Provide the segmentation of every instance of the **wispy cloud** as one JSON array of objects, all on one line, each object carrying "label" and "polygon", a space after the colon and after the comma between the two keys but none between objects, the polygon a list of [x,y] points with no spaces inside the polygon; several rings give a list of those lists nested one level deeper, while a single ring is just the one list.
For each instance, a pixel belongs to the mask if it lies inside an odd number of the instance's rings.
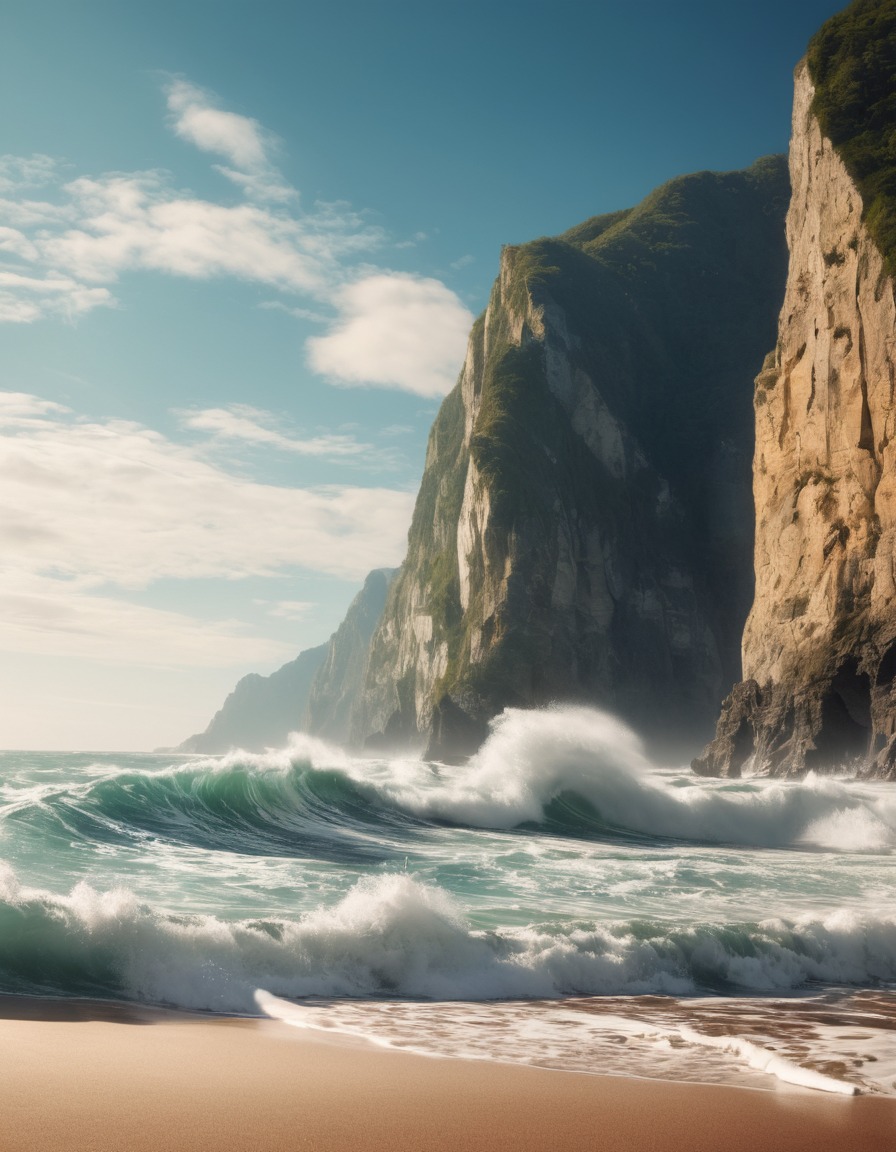
[{"label": "wispy cloud", "polygon": [[426,241],[429,238],[427,233],[418,230],[411,238],[394,243],[395,249],[409,249],[414,248],[419,244]]},{"label": "wispy cloud", "polygon": [[[215,166],[240,192],[236,200],[203,198],[182,189],[168,172],[153,170],[67,178],[59,164],[45,155],[0,158],[0,322],[25,324],[56,316],[75,320],[96,308],[115,306],[122,274],[138,271],[195,279],[230,278],[275,289],[284,299],[265,303],[330,326],[328,331],[307,341],[308,363],[336,383],[382,386],[435,396],[449,390],[462,362],[471,315],[451,289],[437,280],[370,266],[371,256],[387,242],[383,231],[345,203],[317,203],[307,210],[274,162],[280,142],[254,118],[226,110],[213,94],[179,77],[165,84],[170,126],[180,139],[226,162]],[[418,231],[406,244],[422,243],[427,234]]]},{"label": "wispy cloud", "polygon": [[140,269],[197,279],[226,276],[269,285],[287,291],[314,294],[323,292],[343,252],[377,245],[377,235],[359,228],[357,219],[295,217],[252,202],[224,205],[185,196],[171,187],[163,173],[147,173],[75,180],[65,187],[79,224],[54,235],[43,233],[34,243],[43,261],[89,283],[114,283],[123,271]]},{"label": "wispy cloud", "polygon": [[279,578],[301,569],[356,580],[373,567],[392,565],[402,558],[412,503],[411,493],[381,487],[325,486],[294,488],[252,482],[207,460],[199,449],[178,445],[150,428],[129,421],[86,421],[58,405],[24,393],[0,393],[0,477],[6,510],[0,524],[0,650],[74,653],[123,662],[216,664],[268,659],[279,645],[253,636],[247,626],[235,621],[204,621],[133,602],[137,593],[161,580]]},{"label": "wispy cloud", "polygon": [[331,320],[322,310],[298,306],[290,306],[279,300],[269,300],[258,303],[257,307],[261,310],[282,312],[296,318],[318,324],[326,324]]},{"label": "wispy cloud", "polygon": [[76,657],[118,664],[134,664],[144,667],[188,667],[211,668],[289,659],[295,649],[290,644],[259,635],[247,624],[237,620],[200,620],[185,613],[166,610],[129,601],[118,594],[92,594],[77,586],[31,573],[26,577],[0,577],[0,650],[57,657]]},{"label": "wispy cloud", "polygon": [[43,154],[34,154],[29,157],[21,157],[7,154],[0,156],[0,193],[7,194],[11,192],[18,193],[25,189],[32,189],[45,185],[55,178],[57,170],[57,162],[52,158]]},{"label": "wispy cloud", "polygon": [[284,179],[272,161],[271,154],[278,148],[278,141],[257,120],[222,109],[213,94],[183,79],[175,78],[166,85],[166,93],[171,122],[176,135],[204,151],[220,155],[230,162],[230,167],[218,165],[218,170],[248,194],[258,198],[280,201],[291,200],[298,194]]},{"label": "wispy cloud", "polygon": [[274,601],[257,599],[253,602],[259,606],[266,608],[267,613],[276,618],[297,621],[306,619],[311,610],[316,607],[314,602],[304,601],[284,600]]},{"label": "wispy cloud", "polygon": [[56,402],[40,398],[28,393],[5,391],[0,391],[0,430],[8,431],[10,429],[20,427],[40,427],[48,416],[63,416],[72,413],[69,408]]},{"label": "wispy cloud", "polygon": [[70,320],[99,306],[113,303],[112,294],[104,287],[91,286],[64,275],[32,276],[0,268],[0,321],[19,323],[28,323],[49,315],[60,315]]},{"label": "wispy cloud", "polygon": [[209,433],[216,437],[272,447],[284,451],[306,456],[340,458],[367,455],[375,452],[373,445],[359,441],[350,435],[329,433],[305,438],[288,435],[274,427],[275,419],[272,414],[248,405],[235,404],[225,408],[214,408],[191,411],[181,411],[179,415],[184,426],[191,429]]}]

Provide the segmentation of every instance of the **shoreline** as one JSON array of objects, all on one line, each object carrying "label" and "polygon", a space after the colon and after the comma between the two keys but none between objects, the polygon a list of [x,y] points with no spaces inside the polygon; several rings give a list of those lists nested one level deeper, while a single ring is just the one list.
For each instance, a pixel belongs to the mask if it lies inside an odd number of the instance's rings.
[{"label": "shoreline", "polygon": [[896,1140],[896,1100],[878,1096],[834,1097],[800,1088],[753,1089],[543,1069],[484,1060],[435,1058],[387,1049],[357,1038],[308,1032],[271,1019],[208,1016],[97,1001],[52,1001],[10,996],[0,999],[4,1152],[235,1152],[325,1152],[424,1152],[518,1152],[524,1150],[680,1152],[766,1152],[877,1152]]}]

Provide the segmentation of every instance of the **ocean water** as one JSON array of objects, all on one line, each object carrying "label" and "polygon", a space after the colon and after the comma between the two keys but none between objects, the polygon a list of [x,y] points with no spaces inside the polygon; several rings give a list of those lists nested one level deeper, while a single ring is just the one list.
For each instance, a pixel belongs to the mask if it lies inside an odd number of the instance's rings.
[{"label": "ocean water", "polygon": [[298,735],[286,750],[218,757],[6,752],[0,761],[0,993],[101,998],[220,1013],[268,1014],[301,1028],[335,1030],[431,1055],[496,1059],[587,1071],[769,1086],[785,1082],[828,1090],[896,1093],[896,786],[839,779],[711,781],[693,776],[687,768],[650,764],[633,734],[611,716],[581,707],[504,713],[478,757],[462,768],[408,759],[364,759]]}]

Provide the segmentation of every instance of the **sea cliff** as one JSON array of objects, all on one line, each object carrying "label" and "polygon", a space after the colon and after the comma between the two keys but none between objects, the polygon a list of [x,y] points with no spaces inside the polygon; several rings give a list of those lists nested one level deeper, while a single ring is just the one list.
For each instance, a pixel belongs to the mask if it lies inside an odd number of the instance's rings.
[{"label": "sea cliff", "polygon": [[382,613],[389,585],[395,575],[395,569],[376,569],[369,573],[360,591],[354,597],[341,624],[326,643],[307,650],[268,676],[252,673],[242,678],[203,732],[190,737],[176,749],[182,752],[217,754],[239,747],[252,752],[285,745],[291,732],[304,731],[339,744],[348,742],[351,711],[363,681],[371,635]]},{"label": "sea cliff", "polygon": [[[867,201],[881,185],[855,164],[855,129],[824,119],[836,70],[847,69],[855,92],[871,101],[875,84],[859,81],[883,45],[896,46],[894,4],[856,4],[825,26],[796,72],[790,164],[793,193],[787,220],[789,270],[776,347],[755,383],[756,445],[754,468],[756,593],[743,637],[743,678],[724,705],[715,740],[693,766],[703,774],[738,776],[744,769],[782,776],[859,766],[872,775],[896,778],[896,302],[882,209],[869,213]],[[866,23],[867,54],[852,22],[890,11],[890,33],[881,40]],[[851,110],[854,124],[882,131],[880,109]],[[872,154],[866,141],[861,156]]]},{"label": "sea cliff", "polygon": [[673,180],[633,209],[597,217],[556,238],[505,248],[487,309],[472,328],[464,370],[434,424],[405,560],[373,637],[366,676],[351,726],[355,742],[424,747],[441,759],[463,756],[479,745],[489,720],[504,708],[578,700],[612,709],[668,751],[695,747],[710,734],[723,692],[740,676],[740,634],[752,596],[750,466],[752,451],[751,382],[772,339],[787,267],[783,225],[789,189],[784,158],[772,156],[741,173],[701,173]]}]

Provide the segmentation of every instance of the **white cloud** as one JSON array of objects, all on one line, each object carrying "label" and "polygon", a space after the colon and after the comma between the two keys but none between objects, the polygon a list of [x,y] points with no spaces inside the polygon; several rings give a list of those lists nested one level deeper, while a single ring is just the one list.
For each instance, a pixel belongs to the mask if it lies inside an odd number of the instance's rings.
[{"label": "white cloud", "polygon": [[25,260],[36,260],[40,254],[35,246],[21,231],[8,227],[0,227],[0,252],[5,252]]},{"label": "white cloud", "polygon": [[318,205],[312,213],[294,213],[254,203],[221,204],[181,194],[162,172],[147,172],[77,178],[59,190],[65,204],[44,208],[33,201],[22,201],[5,217],[19,226],[0,228],[0,320],[30,322],[53,314],[72,318],[116,301],[109,287],[125,272],[143,270],[196,279],[227,277],[267,285],[284,292],[326,301],[332,285],[344,279],[342,261],[380,245],[381,234],[349,209],[330,204]]},{"label": "white cloud", "polygon": [[395,243],[394,247],[397,249],[410,249],[427,240],[428,236],[426,232],[418,231],[411,238],[401,241]]},{"label": "white cloud", "polygon": [[368,275],[338,290],[334,301],[341,316],[326,335],[309,338],[306,345],[312,368],[338,381],[359,384],[376,384],[397,388],[425,396],[441,396],[451,389],[462,364],[467,337],[473,317],[454,293],[438,280],[398,273],[387,272]]},{"label": "white cloud", "polygon": [[227,206],[180,196],[156,173],[77,180],[66,187],[78,207],[79,226],[36,241],[46,262],[92,283],[112,283],[122,271],[134,269],[152,270],[197,279],[230,276],[302,292],[320,292],[338,246],[338,235],[331,236],[332,247],[321,241],[316,229],[307,230],[301,221],[250,203]]},{"label": "white cloud", "polygon": [[176,444],[147,427],[126,421],[81,421],[60,406],[23,393],[0,393],[0,480],[6,509],[0,525],[0,648],[17,651],[76,653],[127,662],[237,663],[271,658],[278,644],[253,637],[235,621],[210,622],[133,603],[134,594],[161,580],[238,579],[248,577],[281,577],[302,569],[357,581],[372,567],[393,565],[402,557],[412,504],[411,493],[382,488],[323,486],[301,489],[262,484],[232,474],[202,458],[201,451]]},{"label": "white cloud", "polygon": [[268,162],[263,130],[256,120],[216,108],[209,93],[183,80],[177,79],[169,83],[166,91],[169,109],[173,116],[175,133],[201,149],[223,155],[238,168],[245,170],[260,167]]},{"label": "white cloud", "polygon": [[180,413],[184,426],[196,430],[207,432],[219,437],[275,447],[284,451],[312,457],[343,457],[364,455],[374,451],[372,445],[358,441],[352,436],[328,433],[308,438],[300,438],[287,435],[271,426],[274,421],[272,414],[247,405],[236,404],[226,408],[214,408]]},{"label": "white cloud", "polygon": [[299,319],[319,324],[327,323],[329,318],[323,311],[298,306],[291,307],[278,300],[262,301],[257,306],[260,310],[279,311]]},{"label": "white cloud", "polygon": [[50,182],[56,176],[57,166],[56,161],[47,155],[37,154],[27,157],[5,154],[0,157],[0,193],[5,193],[39,187]]},{"label": "white cloud", "polygon": [[47,201],[39,201],[21,196],[14,198],[7,196],[0,198],[0,214],[7,224],[20,226],[21,228],[48,227],[57,227],[72,220],[74,214],[69,206]]},{"label": "white cloud", "polygon": [[217,170],[241,188],[246,195],[262,199],[284,201],[292,198],[297,194],[285,181],[272,162],[270,153],[277,148],[277,139],[256,120],[219,108],[213,94],[182,79],[174,79],[166,87],[167,102],[174,131],[179,137],[205,151],[221,155],[229,161],[230,166],[217,166]]},{"label": "white cloud", "polygon": [[1,391],[0,396],[0,429],[27,426],[39,426],[40,422],[50,415],[62,415],[70,413],[70,409],[58,403],[40,398],[28,393]]},{"label": "white cloud", "polygon": [[0,649],[10,652],[31,653],[57,657],[73,657],[144,666],[221,667],[291,658],[295,646],[253,634],[247,625],[237,620],[199,620],[186,614],[133,603],[118,596],[92,594],[65,582],[32,574],[18,583],[7,576],[0,578]]},{"label": "white cloud", "polygon": [[31,276],[20,272],[0,270],[0,320],[19,323],[29,323],[43,316],[54,314],[60,315],[70,320],[89,311],[98,306],[109,305],[114,302],[110,292],[104,287],[92,287],[66,276]]},{"label": "white cloud", "polygon": [[[158,171],[113,173],[61,182],[60,167],[48,156],[0,158],[0,322],[30,323],[55,315],[72,321],[98,307],[116,305],[113,288],[125,273],[143,271],[199,280],[225,277],[278,289],[288,302],[265,302],[265,307],[280,306],[300,317],[330,324],[326,334],[307,340],[308,363],[335,382],[395,388],[433,397],[448,392],[460,367],[472,316],[454,293],[438,280],[357,265],[357,261],[385,243],[384,233],[344,203],[318,203],[308,212],[299,209],[294,192],[271,161],[277,140],[254,119],[222,109],[213,95],[179,78],[166,88],[172,128],[180,138],[227,161],[219,170],[246,194],[235,203],[216,202],[180,190],[169,174]],[[427,234],[418,231],[408,243],[423,242]],[[32,198],[30,189],[42,188],[41,199]],[[332,444],[319,446],[320,453],[335,451]]]},{"label": "white cloud", "polygon": [[311,610],[316,607],[314,602],[304,601],[282,600],[278,601],[256,600],[255,603],[266,608],[268,614],[274,617],[294,621],[306,619]]}]

